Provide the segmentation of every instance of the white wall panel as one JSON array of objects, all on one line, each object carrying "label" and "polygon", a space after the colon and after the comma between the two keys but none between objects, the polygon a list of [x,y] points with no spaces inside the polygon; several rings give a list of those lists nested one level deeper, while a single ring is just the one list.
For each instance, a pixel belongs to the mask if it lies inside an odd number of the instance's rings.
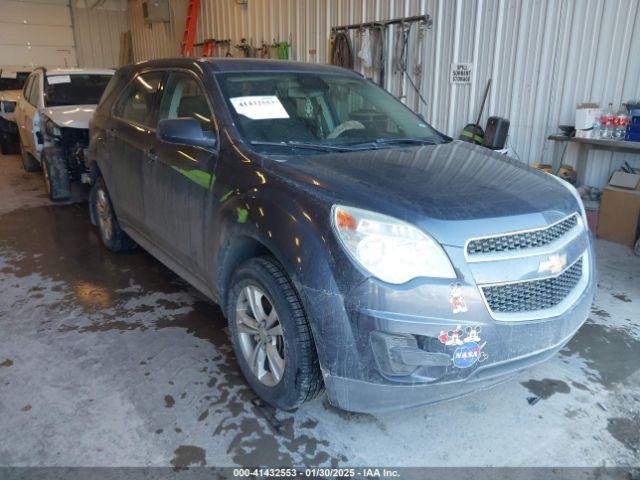
[{"label": "white wall panel", "polygon": [[76,66],[76,57],[69,5],[67,0],[25,0],[21,1],[3,0],[0,3],[0,65],[15,65]]},{"label": "white wall panel", "polygon": [[[640,0],[249,0],[247,5],[239,5],[233,0],[202,0],[197,38],[230,38],[237,44],[243,36],[256,44],[266,41],[293,39],[292,55],[295,60],[326,64],[330,26],[422,14],[430,14],[434,23],[423,39],[421,58],[417,58],[416,30],[411,35],[408,70],[413,76],[415,64],[422,64],[420,90],[427,103],[423,104],[400,73],[393,73],[388,53],[386,88],[422,114],[435,126],[449,135],[456,136],[464,125],[474,121],[487,80],[492,77],[492,87],[482,119],[483,124],[490,115],[506,116],[511,122],[509,142],[522,160],[529,163],[550,162],[554,145],[545,138],[557,130],[557,124],[573,124],[576,103],[593,100],[605,106],[610,100],[617,109],[622,101],[640,96]],[[131,0],[129,4],[135,58],[139,60],[179,54],[187,0],[172,0],[172,23],[148,26],[142,21],[141,0]],[[630,155],[593,152],[589,161],[586,183],[598,186],[605,185],[609,170],[626,160],[640,168],[640,160]],[[471,85],[453,85],[448,81],[451,62],[473,62],[473,78]],[[564,160],[570,163],[575,160],[575,149],[570,146]],[[352,31],[354,46],[359,44],[358,31]],[[395,27],[388,32],[388,39],[395,38]]]}]

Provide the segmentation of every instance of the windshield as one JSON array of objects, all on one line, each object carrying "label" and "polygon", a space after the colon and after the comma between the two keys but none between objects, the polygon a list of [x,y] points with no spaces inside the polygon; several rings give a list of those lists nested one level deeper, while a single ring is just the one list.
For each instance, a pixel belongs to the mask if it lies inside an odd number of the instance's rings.
[{"label": "windshield", "polygon": [[73,74],[71,75],[47,75],[47,83],[44,90],[44,101],[46,107],[78,105],[87,105],[98,104],[102,94],[112,75],[86,74]]},{"label": "windshield", "polygon": [[11,90],[22,90],[24,84],[30,73],[31,72],[17,72],[11,73],[7,72],[3,72],[0,78],[0,91]]},{"label": "windshield", "polygon": [[373,148],[394,144],[427,144],[442,143],[447,140],[395,98],[369,81],[344,75],[309,73],[269,73],[240,73],[218,74],[217,78],[229,109],[240,132],[246,141],[262,148],[277,147],[302,147],[328,151],[345,150],[350,147]]}]

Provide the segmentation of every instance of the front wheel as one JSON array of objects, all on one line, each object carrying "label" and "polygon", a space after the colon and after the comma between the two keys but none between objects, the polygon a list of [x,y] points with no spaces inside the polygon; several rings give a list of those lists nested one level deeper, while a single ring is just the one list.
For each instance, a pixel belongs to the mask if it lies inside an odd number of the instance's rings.
[{"label": "front wheel", "polygon": [[64,157],[63,150],[58,147],[46,147],[41,154],[42,163],[42,167],[46,190],[50,200],[55,202],[69,199],[71,195],[69,174]]},{"label": "front wheel", "polygon": [[20,139],[20,146],[21,154],[23,169],[27,172],[35,172],[41,170],[40,164],[31,154],[26,151]]},{"label": "front wheel", "polygon": [[324,388],[311,329],[298,296],[282,267],[272,257],[264,256],[249,260],[237,269],[232,278],[228,302],[228,313],[229,329],[234,350],[241,369],[250,386],[265,401],[275,407],[290,410],[319,395]]},{"label": "front wheel", "polygon": [[136,243],[122,229],[115,214],[112,203],[103,178],[99,177],[95,182],[91,190],[90,197],[90,207],[92,210],[92,216],[98,227],[101,240],[105,247],[114,252],[129,251],[135,249]]}]

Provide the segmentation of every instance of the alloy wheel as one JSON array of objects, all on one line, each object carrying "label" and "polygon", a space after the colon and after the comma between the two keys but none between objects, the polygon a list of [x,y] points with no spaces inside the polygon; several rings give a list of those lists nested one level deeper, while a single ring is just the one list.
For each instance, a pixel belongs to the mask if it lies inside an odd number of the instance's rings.
[{"label": "alloy wheel", "polygon": [[238,297],[236,308],[236,320],[239,343],[244,357],[251,370],[258,380],[268,386],[276,386],[280,381],[284,373],[285,365],[285,347],[282,326],[272,302],[263,290],[253,284],[243,288]]},{"label": "alloy wheel", "polygon": [[111,209],[107,195],[103,189],[98,189],[96,197],[96,204],[97,218],[103,239],[108,242],[112,238],[113,230],[113,219],[111,213]]}]

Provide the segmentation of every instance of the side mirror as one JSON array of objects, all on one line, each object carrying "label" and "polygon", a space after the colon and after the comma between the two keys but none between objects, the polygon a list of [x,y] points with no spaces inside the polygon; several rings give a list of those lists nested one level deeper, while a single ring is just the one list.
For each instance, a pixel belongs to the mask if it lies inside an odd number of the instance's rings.
[{"label": "side mirror", "polygon": [[163,142],[179,145],[198,146],[212,148],[216,147],[216,138],[213,136],[206,136],[202,130],[200,122],[198,120],[188,117],[183,118],[165,119],[159,122],[156,133],[158,139]]}]

